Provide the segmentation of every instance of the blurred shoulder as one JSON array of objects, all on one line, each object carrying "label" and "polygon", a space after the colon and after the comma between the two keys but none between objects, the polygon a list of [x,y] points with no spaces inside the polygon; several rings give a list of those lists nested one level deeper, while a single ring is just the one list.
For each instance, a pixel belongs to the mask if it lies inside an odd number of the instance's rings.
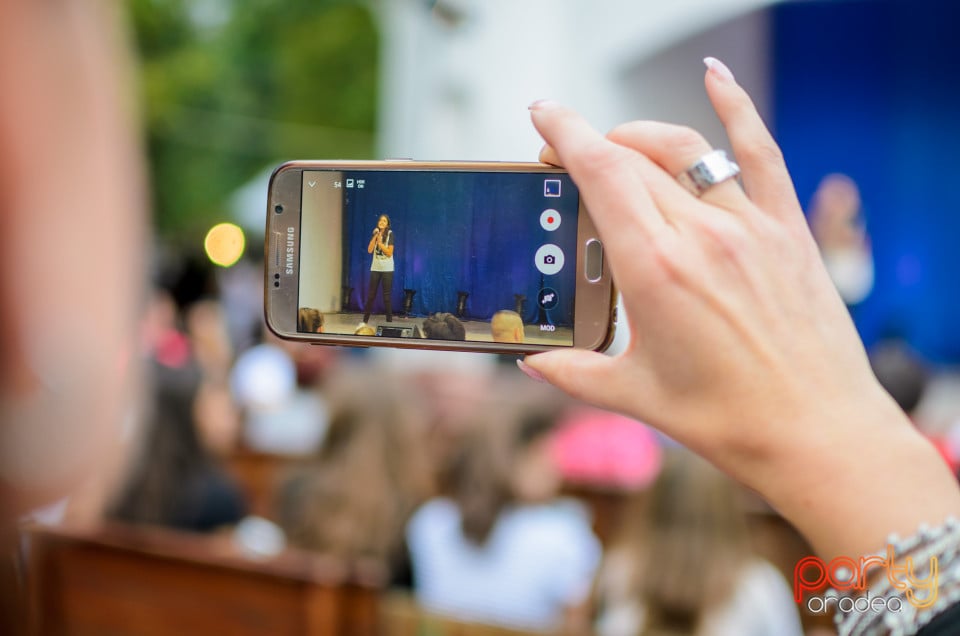
[{"label": "blurred shoulder", "polygon": [[426,502],[415,511],[409,522],[409,527],[413,530],[424,530],[432,528],[446,527],[460,522],[460,514],[456,505],[452,500],[445,498],[436,498]]}]

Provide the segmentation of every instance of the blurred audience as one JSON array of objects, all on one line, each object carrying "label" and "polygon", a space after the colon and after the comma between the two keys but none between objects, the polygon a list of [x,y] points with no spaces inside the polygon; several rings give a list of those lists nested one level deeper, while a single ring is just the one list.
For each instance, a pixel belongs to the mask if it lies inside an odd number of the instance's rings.
[{"label": "blurred audience", "polygon": [[551,453],[551,435],[561,414],[558,394],[525,386],[519,391],[504,381],[487,393],[485,402],[471,414],[476,424],[462,437],[458,457],[453,464],[448,497],[437,498],[423,505],[411,520],[406,531],[415,573],[416,597],[427,609],[462,619],[525,629],[567,628],[576,632],[586,624],[584,606],[600,556],[600,544],[591,529],[587,514],[577,503],[557,498],[562,483]]},{"label": "blurred audience", "polygon": [[565,483],[628,491],[648,488],[660,471],[662,456],[660,441],[653,430],[633,419],[614,413],[584,406],[573,409],[563,421],[553,440],[553,452]]},{"label": "blurred audience", "polygon": [[242,439],[245,449],[277,455],[308,456],[316,452],[323,442],[328,426],[329,410],[321,390],[329,371],[337,365],[338,351],[331,347],[317,347],[302,343],[284,342],[267,333],[265,342],[250,348],[240,355],[231,372],[230,383],[234,398],[243,411]]},{"label": "blurred audience", "polygon": [[956,475],[960,472],[960,447],[956,442],[956,432],[949,430],[941,432],[934,432],[921,420],[917,418],[918,408],[924,397],[932,373],[923,359],[903,340],[891,338],[880,342],[870,350],[869,356],[871,367],[882,387],[891,395],[898,405],[910,418],[920,431],[927,436]]},{"label": "blurred audience", "polygon": [[803,633],[790,588],[775,567],[750,553],[746,521],[734,484],[702,459],[678,448],[667,456],[663,469],[650,492],[634,501],[619,539],[606,556],[596,586],[599,615],[595,630],[601,636],[799,636]]},{"label": "blurred audience", "polygon": [[901,409],[912,418],[923,397],[929,377],[929,373],[923,361],[906,343],[900,340],[889,339],[879,343],[872,348],[869,354],[871,368],[882,386],[893,398]]},{"label": "blurred audience", "polygon": [[223,470],[202,443],[197,428],[195,413],[200,376],[198,368],[192,362],[176,368],[157,363],[153,365],[153,385],[149,427],[143,442],[139,459],[131,468],[131,473],[108,517],[126,522],[152,524],[193,531],[206,532],[237,523],[245,515],[246,505],[239,488]]},{"label": "blurred audience", "polygon": [[328,386],[331,417],[326,437],[314,461],[289,479],[280,493],[278,519],[292,545],[323,552],[347,559],[370,558],[381,562],[389,568],[393,584],[406,587],[412,584],[403,530],[412,511],[432,494],[432,475],[423,442],[423,412],[414,392],[399,377],[377,374],[366,368],[353,371],[346,369]]}]

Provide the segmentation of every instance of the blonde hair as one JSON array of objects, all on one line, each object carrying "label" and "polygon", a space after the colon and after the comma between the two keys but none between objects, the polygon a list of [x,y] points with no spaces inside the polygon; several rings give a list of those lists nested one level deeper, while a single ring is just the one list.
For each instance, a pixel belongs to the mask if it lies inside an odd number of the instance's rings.
[{"label": "blonde hair", "polygon": [[650,492],[635,504],[625,524],[620,543],[633,566],[629,594],[646,612],[643,636],[677,636],[696,633],[709,611],[724,604],[731,595],[740,571],[750,556],[746,522],[738,492],[733,483],[705,461],[686,451],[675,451],[667,456],[662,472]]},{"label": "blonde hair", "polygon": [[353,335],[366,336],[376,336],[376,330],[372,326],[365,324],[358,326]]},{"label": "blonde hair", "polygon": [[521,317],[517,312],[510,310],[500,310],[494,314],[491,320],[491,331],[494,342],[514,342],[514,334],[518,328],[520,331],[520,340],[517,342],[523,342],[523,322]]},{"label": "blonde hair", "polygon": [[366,370],[362,372],[345,372],[328,386],[331,414],[326,438],[313,465],[292,482],[296,487],[281,523],[293,544],[347,558],[370,557],[387,563],[397,561],[406,522],[416,507],[432,494],[432,476],[424,447],[422,428],[423,419],[415,393],[398,378]]},{"label": "blonde hair", "polygon": [[451,477],[451,495],[460,510],[462,535],[472,543],[479,546],[484,545],[504,509],[519,499],[513,479],[517,463],[526,451],[554,430],[567,403],[551,389],[512,384],[505,378],[498,378],[489,392],[487,403],[478,408],[476,416],[462,439]]}]

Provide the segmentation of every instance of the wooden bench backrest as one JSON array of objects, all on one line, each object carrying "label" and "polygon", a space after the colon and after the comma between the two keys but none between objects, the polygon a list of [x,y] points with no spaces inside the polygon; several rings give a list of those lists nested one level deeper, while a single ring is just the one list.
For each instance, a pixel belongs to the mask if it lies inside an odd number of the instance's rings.
[{"label": "wooden bench backrest", "polygon": [[41,634],[184,636],[189,634],[274,635],[319,635],[352,634],[373,636],[377,630],[377,598],[381,581],[377,573],[365,577],[369,580],[359,583],[350,568],[313,554],[290,552],[268,561],[251,560],[238,555],[221,539],[173,532],[111,527],[92,531],[34,529],[29,532],[30,552],[29,576],[35,632]]}]

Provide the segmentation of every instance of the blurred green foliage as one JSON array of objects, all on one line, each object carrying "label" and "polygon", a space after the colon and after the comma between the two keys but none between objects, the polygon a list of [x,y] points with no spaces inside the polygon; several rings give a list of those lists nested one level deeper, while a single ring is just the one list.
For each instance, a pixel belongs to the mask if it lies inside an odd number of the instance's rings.
[{"label": "blurred green foliage", "polygon": [[377,80],[378,38],[368,4],[341,0],[128,0],[141,64],[140,82],[152,182],[155,226],[163,239],[192,241],[215,222],[229,217],[228,199],[236,189],[269,166],[293,158],[366,158],[373,154]]}]

